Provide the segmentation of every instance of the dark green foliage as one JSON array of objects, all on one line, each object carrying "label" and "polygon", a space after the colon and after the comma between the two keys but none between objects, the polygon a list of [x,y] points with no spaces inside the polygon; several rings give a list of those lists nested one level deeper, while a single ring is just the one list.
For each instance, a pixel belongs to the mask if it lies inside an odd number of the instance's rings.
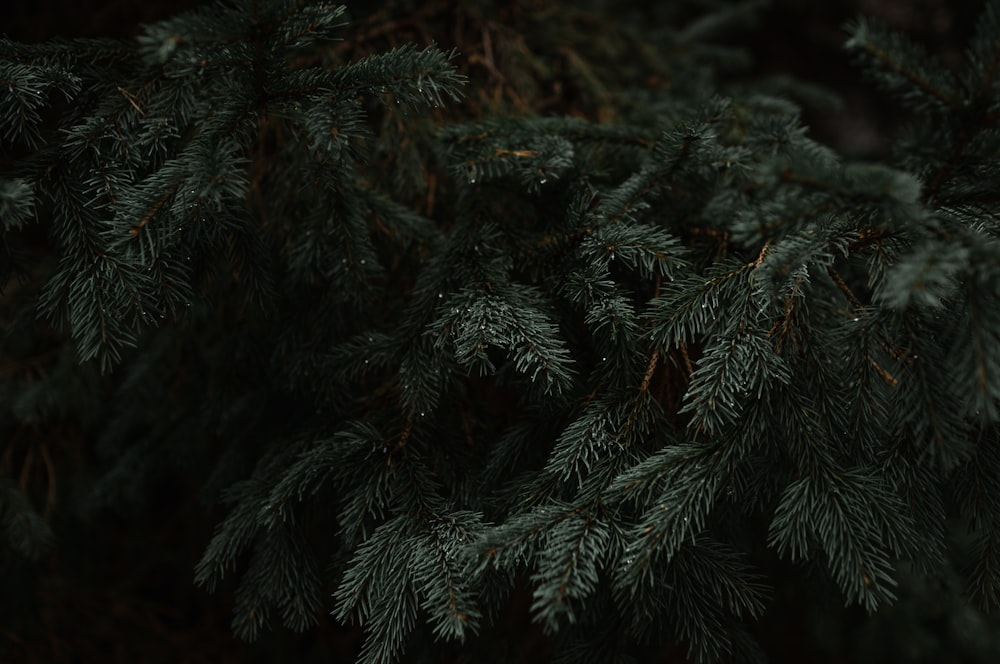
[{"label": "dark green foliage", "polygon": [[22,557],[33,560],[39,558],[51,546],[52,534],[51,529],[42,517],[33,508],[24,495],[8,477],[1,477],[0,484],[3,494],[1,508],[3,530],[6,544],[5,548]]},{"label": "dark green foliage", "polygon": [[[491,24],[479,3],[457,6],[454,25],[429,8],[418,19],[461,35],[464,21],[523,41],[482,42],[483,83],[455,50],[409,44],[355,53],[377,30],[349,25],[345,9],[322,1],[215,3],[147,27],[137,41],[0,42],[0,114],[6,170],[0,182],[7,334],[2,351],[6,459],[24,459],[21,485],[4,475],[0,508],[10,559],[42,557],[54,538],[26,488],[45,422],[75,422],[94,467],[73,483],[86,513],[153,509],[152,489],[183,478],[183,489],[229,506],[195,568],[195,583],[233,598],[232,631],[250,641],[279,624],[301,631],[333,619],[364,628],[357,661],[371,664],[443,656],[500,662],[525,655],[499,646],[505,613],[523,595],[555,661],[651,661],[661,647],[693,662],[764,661],[769,654],[758,639],[776,606],[834,599],[880,617],[894,603],[915,607],[924,582],[947,579],[950,599],[964,610],[1000,604],[1000,239],[997,234],[1000,5],[989,1],[961,68],[949,69],[906,37],[860,19],[846,42],[872,78],[911,112],[883,163],[850,163],[808,136],[794,103],[746,80],[727,86],[714,73],[743,62],[743,52],[713,43],[758,14],[760,2],[728,7],[659,29],[660,51],[641,27],[615,28],[584,56],[579,34],[555,36],[594,17],[566,7],[562,17],[515,2],[492,8],[522,31]],[[574,88],[555,108],[543,109],[544,83],[558,78]]]}]

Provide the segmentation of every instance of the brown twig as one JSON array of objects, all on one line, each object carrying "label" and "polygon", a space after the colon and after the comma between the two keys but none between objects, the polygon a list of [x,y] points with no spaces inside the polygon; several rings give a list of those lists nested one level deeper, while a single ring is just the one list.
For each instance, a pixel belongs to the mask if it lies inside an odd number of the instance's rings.
[{"label": "brown twig", "polygon": [[652,354],[648,363],[644,377],[639,389],[643,393],[647,392],[656,369],[660,355],[659,350],[655,350]]},{"label": "brown twig", "polygon": [[856,296],[841,276],[833,266],[834,265],[829,265],[827,269],[828,273],[843,293],[845,294],[852,306],[859,310],[863,310],[864,306]]},{"label": "brown twig", "polygon": [[686,345],[682,342],[678,345],[685,365],[685,368],[689,376],[694,373],[693,364],[690,358]]},{"label": "brown twig", "polygon": [[890,385],[894,387],[900,382],[889,372],[879,365],[877,361],[873,358],[869,359],[878,374]]}]

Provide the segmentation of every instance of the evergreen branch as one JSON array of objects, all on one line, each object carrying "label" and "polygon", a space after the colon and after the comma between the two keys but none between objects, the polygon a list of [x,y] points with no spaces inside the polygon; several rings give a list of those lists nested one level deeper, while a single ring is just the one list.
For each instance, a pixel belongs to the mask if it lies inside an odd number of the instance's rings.
[{"label": "evergreen branch", "polygon": [[[692,276],[666,283],[666,293],[650,300],[645,316],[652,324],[647,333],[651,341],[665,353],[672,346],[693,341],[698,334],[704,333],[710,328],[720,326],[718,314],[725,315],[727,310],[723,305],[736,297],[745,286],[745,281],[755,264],[736,261],[721,261],[712,266],[704,276]],[[720,325],[727,324],[725,318]]]},{"label": "evergreen branch", "polygon": [[648,384],[645,389],[613,392],[586,401],[581,415],[568,424],[559,436],[544,470],[547,475],[554,475],[564,482],[572,475],[576,475],[580,488],[584,485],[587,475],[595,468],[609,461],[623,456],[626,448],[635,447],[656,430],[659,412],[656,402],[648,393]]},{"label": "evergreen branch", "polygon": [[[794,102],[820,99],[812,85],[771,80],[749,87],[715,75],[739,55],[732,47],[700,41],[758,10],[756,0],[687,22],[686,30],[612,30],[591,13],[517,2],[486,19],[476,7],[451,12],[439,1],[403,18],[376,9],[357,37],[344,32],[345,9],[324,0],[216,2],[144,29],[138,42],[59,42],[41,47],[0,40],[0,136],[8,139],[7,172],[0,177],[0,435],[7,435],[2,466],[20,472],[20,487],[0,476],[0,524],[12,554],[5,571],[44,554],[52,529],[71,545],[76,504],[58,502],[73,480],[74,459],[61,459],[51,442],[55,431],[99,480],[84,515],[99,525],[99,508],[125,502],[172,511],[170,539],[190,520],[149,491],[210,477],[205,492],[247,474],[223,498],[231,504],[195,568],[195,583],[212,587],[238,566],[232,631],[252,640],[274,619],[304,630],[320,619],[327,581],[335,581],[333,616],[361,624],[360,662],[531,657],[529,636],[504,653],[493,652],[511,618],[529,612],[550,633],[544,654],[561,662],[656,658],[680,644],[688,660],[763,661],[769,632],[765,582],[743,555],[769,545],[791,562],[820,560],[847,601],[870,609],[893,599],[899,561],[914,562],[899,579],[905,604],[897,619],[922,603],[921,578],[949,578],[955,560],[969,560],[969,590],[985,606],[1000,604],[997,422],[1000,421],[1000,233],[995,156],[1000,14],[991,0],[969,45],[969,59],[954,75],[906,40],[859,23],[849,45],[915,116],[879,164],[848,163],[809,136]],[[465,104],[404,120],[396,106],[433,106],[462,92],[462,70],[486,85]],[[778,597],[793,611],[823,588],[810,583],[789,594],[783,568],[767,563]],[[947,602],[967,613],[965,596],[934,591],[935,611]],[[970,525],[971,537],[948,538],[957,511]],[[865,659],[845,638],[841,659]],[[509,105],[518,118],[482,114]],[[662,8],[667,24],[688,9]],[[57,324],[37,325],[35,308]]]},{"label": "evergreen branch", "polygon": [[833,265],[831,264],[827,266],[827,272],[841,291],[845,294],[850,304],[858,311],[864,310],[864,306],[853,292]]},{"label": "evergreen branch", "polygon": [[1000,422],[1000,353],[997,349],[1000,339],[995,327],[999,318],[995,305],[998,291],[990,284],[1000,265],[997,261],[997,247],[994,242],[987,242],[973,250],[977,255],[969,257],[977,273],[974,277],[967,279],[964,285],[962,320],[954,334],[948,354],[955,374],[959,378],[955,391],[960,400],[967,404],[967,412],[981,422]]},{"label": "evergreen branch", "polygon": [[49,525],[35,510],[23,492],[23,486],[19,488],[4,472],[0,477],[0,523],[6,543],[17,554],[31,560],[36,560],[50,549],[54,541],[54,535]]},{"label": "evergreen branch", "polygon": [[574,511],[568,518],[561,521],[547,532],[543,549],[536,554],[537,570],[531,577],[536,584],[533,594],[532,610],[548,629],[554,631],[558,628],[558,619],[564,615],[571,624],[577,621],[573,604],[585,599],[594,592],[599,581],[598,566],[606,552],[609,542],[609,532],[604,523],[591,511]]},{"label": "evergreen branch", "polygon": [[705,351],[699,366],[693,374],[685,399],[687,403],[680,409],[680,413],[691,412],[692,416],[687,429],[694,434],[715,434],[726,424],[736,421],[742,411],[744,400],[754,393],[759,398],[771,382],[786,384],[791,383],[791,374],[785,360],[773,350],[765,337],[751,330],[729,336],[721,337]]},{"label": "evergreen branch", "polygon": [[286,625],[294,629],[302,630],[315,624],[322,602],[322,588],[315,562],[298,534],[284,526],[276,531],[272,530],[267,538],[258,538],[247,570],[236,593],[233,622],[233,631],[241,638],[251,641],[256,638],[261,627],[266,624],[272,602],[279,605]]},{"label": "evergreen branch", "polygon": [[491,345],[513,352],[514,369],[524,374],[533,382],[541,375],[544,379],[544,391],[558,393],[567,388],[572,380],[571,357],[558,338],[547,314],[542,310],[538,294],[533,288],[496,285],[488,291],[468,289],[452,300],[453,305],[438,322],[433,332],[437,334],[436,346],[440,346],[449,337],[440,333],[449,330],[454,341],[456,361],[467,367],[478,365],[482,372],[494,370],[485,348]]},{"label": "evergreen branch", "polygon": [[966,59],[970,65],[967,80],[978,81],[978,89],[978,98],[985,99],[989,95],[994,83],[997,70],[1000,65],[1000,42],[995,38],[1000,32],[1000,14],[993,0],[988,0],[984,4],[983,10],[975,24],[975,31],[968,46]]},{"label": "evergreen branch", "polygon": [[359,661],[368,664],[378,664],[395,660],[402,650],[404,640],[412,629],[416,620],[417,601],[413,573],[413,522],[409,516],[399,515],[379,526],[372,535],[358,547],[335,594],[336,602],[335,615],[343,622],[356,614],[363,621],[367,634]]},{"label": "evergreen branch", "polygon": [[963,478],[960,499],[963,506],[963,513],[973,537],[972,553],[974,562],[968,580],[970,592],[982,607],[989,609],[1000,604],[1000,542],[997,535],[1000,524],[1000,512],[997,508],[995,499],[1000,489],[997,471],[1000,466],[1000,456],[997,452],[997,430],[995,426],[981,434],[974,456],[958,470]]},{"label": "evergreen branch", "polygon": [[958,286],[958,277],[970,263],[970,249],[958,240],[920,248],[896,262],[882,283],[878,298],[884,305],[897,309],[904,309],[910,306],[941,308],[954,297]]},{"label": "evergreen branch", "polygon": [[[995,47],[983,74],[982,73],[979,89],[979,95],[985,97],[993,85],[998,69],[1000,69],[1000,42]],[[987,5],[988,10],[991,5]]]},{"label": "evergreen branch", "polygon": [[952,145],[947,157],[928,178],[923,197],[924,201],[931,206],[936,206],[940,204],[939,195],[942,188],[954,175],[955,168],[961,163],[966,151],[975,139],[994,126],[1000,121],[1000,113],[987,111],[980,116],[964,123],[962,132]]},{"label": "evergreen branch", "polygon": [[589,265],[596,263],[602,253],[606,255],[606,260],[618,261],[639,272],[646,279],[656,279],[664,277],[671,279],[690,267],[685,258],[687,252],[681,246],[679,240],[660,228],[639,223],[623,223],[616,217],[608,222],[596,224],[591,232],[587,232],[579,248],[579,256]]},{"label": "evergreen branch", "polygon": [[[758,574],[754,573],[732,547],[705,536],[699,536],[691,543],[684,546],[654,582],[660,606],[677,637],[688,644],[688,657],[695,662],[716,662],[731,658],[753,660],[760,657],[755,644],[740,635],[739,629],[734,627],[730,615],[759,614],[765,606],[768,590],[761,582]],[[711,579],[704,586],[702,581]]]},{"label": "evergreen branch", "polygon": [[115,87],[117,90],[141,116],[145,117],[146,113],[139,105],[137,96],[119,85]]},{"label": "evergreen branch", "polygon": [[918,98],[934,102],[935,106],[957,111],[962,106],[955,91],[955,82],[952,76],[937,63],[932,61],[923,50],[898,33],[889,33],[879,27],[874,27],[862,18],[845,28],[852,36],[844,46],[848,49],[865,55],[881,68],[873,71],[878,81],[893,91],[901,94],[908,99]]},{"label": "evergreen branch", "polygon": [[894,387],[899,384],[899,380],[881,366],[879,364],[874,358],[869,358],[869,360],[876,371],[883,379],[888,384]]},{"label": "evergreen branch", "polygon": [[414,564],[418,566],[414,571],[414,578],[422,597],[421,606],[430,613],[435,624],[433,629],[435,636],[464,640],[467,633],[476,634],[481,614],[470,591],[468,577],[464,574],[466,562],[466,552],[482,533],[481,515],[464,512],[457,512],[444,515],[425,513],[425,524],[415,544],[419,548],[413,555]]},{"label": "evergreen branch", "polygon": [[81,62],[96,64],[106,64],[125,63],[135,58],[135,47],[126,41],[108,38],[76,38],[70,39],[56,38],[43,43],[27,43],[17,42],[5,37],[0,37],[0,59],[29,61],[33,64],[68,70],[72,69]]},{"label": "evergreen branch", "polygon": [[331,80],[334,89],[387,93],[395,97],[398,102],[411,104],[420,101],[436,105],[444,104],[442,94],[456,101],[460,98],[459,88],[465,83],[465,78],[457,73],[449,62],[457,56],[457,52],[443,53],[433,45],[418,51],[415,45],[409,44],[388,52],[370,55],[337,71]]},{"label": "evergreen branch", "polygon": [[[808,555],[807,536],[814,535],[825,552],[835,579],[849,600],[862,603],[868,611],[874,611],[879,603],[895,600],[893,589],[897,584],[891,575],[892,567],[887,551],[878,545],[880,538],[878,531],[889,525],[885,515],[873,513],[871,507],[876,504],[867,493],[863,484],[846,474],[815,479],[808,477],[792,482],[785,490],[770,527],[769,544],[777,547],[780,554],[790,555],[794,561]],[[827,492],[820,487],[821,482],[831,483],[838,490]]]},{"label": "evergreen branch", "polygon": [[[743,228],[737,227],[740,236],[750,235],[749,231],[754,231],[760,238],[766,238],[771,242],[783,229],[793,228],[820,218],[825,214],[835,212],[838,206],[835,201],[825,199],[822,203],[810,207],[794,208],[791,214],[787,214],[766,220],[758,220],[758,209],[750,210],[742,224]],[[792,181],[785,178],[790,176],[784,170],[780,178],[784,181]],[[804,182],[796,182],[800,184],[807,184]]]},{"label": "evergreen branch", "polygon": [[970,577],[970,593],[985,610],[992,610],[1000,606],[1000,539],[995,534],[999,526],[995,524],[982,530],[975,547],[973,554],[976,561]]},{"label": "evergreen branch", "polygon": [[195,582],[212,590],[216,584],[234,564],[236,558],[252,541],[259,531],[260,526],[256,516],[260,512],[266,496],[266,483],[260,478],[253,478],[236,484],[227,491],[228,498],[236,503],[235,507],[219,526],[201,558],[195,568]]},{"label": "evergreen branch", "polygon": [[917,410],[901,414],[912,435],[912,441],[920,452],[928,455],[945,468],[949,468],[966,457],[969,449],[961,442],[965,439],[958,433],[966,427],[960,420],[961,407],[954,395],[943,392],[940,385],[931,378],[933,374],[932,365],[940,366],[942,351],[935,348],[930,344],[924,342],[915,344],[910,348],[917,360],[908,364],[908,371],[899,385],[907,390],[900,398],[921,404]]},{"label": "evergreen branch", "polygon": [[646,505],[642,518],[632,529],[626,544],[624,564],[618,571],[616,582],[620,592],[635,593],[637,588],[654,576],[657,564],[668,565],[688,537],[692,540],[705,528],[708,516],[715,503],[728,460],[728,454],[723,450],[710,450],[686,445],[666,447],[618,477],[609,488],[609,496],[655,495],[656,487],[662,487],[658,497],[650,504]]},{"label": "evergreen branch", "polygon": [[139,235],[148,222],[156,216],[164,205],[176,192],[179,185],[175,184],[172,188],[165,192],[153,205],[138,222],[135,223],[129,231],[129,235],[134,237]]},{"label": "evergreen branch", "polygon": [[533,506],[528,511],[517,513],[509,517],[500,525],[493,528],[480,542],[480,570],[490,566],[500,569],[509,569],[531,559],[544,534],[565,520],[570,519],[584,511],[584,507],[555,500],[551,500],[544,504]]},{"label": "evergreen branch", "polygon": [[0,223],[4,232],[21,229],[35,214],[35,198],[33,184],[24,178],[13,178],[11,179],[0,179]]},{"label": "evergreen branch", "polygon": [[615,425],[621,402],[603,397],[587,402],[581,415],[566,426],[556,442],[545,469],[547,473],[555,475],[564,483],[574,473],[577,477],[578,483],[582,484],[592,465],[613,451],[613,444],[617,441],[621,430]]},{"label": "evergreen branch", "polygon": [[347,10],[346,5],[338,5],[331,2],[311,2],[303,1],[289,5],[287,14],[271,18],[258,26],[263,27],[280,21],[282,29],[270,50],[271,54],[283,55],[292,49],[299,49],[314,45],[318,42],[338,38],[341,30],[349,24],[346,20],[341,20]]},{"label": "evergreen branch", "polygon": [[640,393],[647,393],[659,360],[659,350],[654,350],[650,357],[642,382],[639,388]]}]

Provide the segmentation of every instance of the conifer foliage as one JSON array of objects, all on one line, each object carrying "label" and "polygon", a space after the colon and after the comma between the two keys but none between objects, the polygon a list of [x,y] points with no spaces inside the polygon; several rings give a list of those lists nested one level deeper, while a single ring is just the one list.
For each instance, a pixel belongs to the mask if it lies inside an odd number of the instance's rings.
[{"label": "conifer foliage", "polygon": [[[7,569],[60,546],[51,513],[79,509],[63,522],[112,510],[149,510],[165,478],[183,476],[186,489],[228,506],[194,571],[196,584],[232,597],[234,634],[251,641],[268,629],[304,630],[331,619],[364,629],[358,662],[440,661],[442,651],[474,661],[517,661],[518,645],[502,647],[497,625],[522,593],[555,661],[645,661],[676,643],[691,662],[761,661],[768,654],[754,635],[777,601],[799,592],[877,611],[909,597],[921,579],[960,579],[959,604],[1000,605],[1000,176],[996,156],[1000,147],[1000,2],[988,1],[961,67],[950,69],[908,38],[863,19],[849,25],[847,47],[872,79],[911,114],[882,163],[849,162],[808,136],[793,98],[810,99],[795,83],[725,84],[715,76],[736,53],[716,42],[761,7],[755,2],[678,17],[651,36],[632,28],[608,30],[609,53],[581,56],[573,43],[546,53],[530,40],[590,15],[558,4],[559,16],[518,2],[417,10],[425,25],[500,32],[489,11],[515,17],[524,33],[471,54],[430,43],[376,47],[380,14],[352,25],[343,6],[315,0],[236,0],[210,5],[149,26],[136,41],[80,40],[31,45],[0,40],[0,107],[5,173],[1,176],[4,470],[1,507]],[[53,447],[53,421],[72,427],[92,467],[85,472]],[[544,111],[544,90],[518,81],[557,81],[571,89]],[[55,498],[56,478],[75,469],[63,487],[79,499],[71,509]]]}]

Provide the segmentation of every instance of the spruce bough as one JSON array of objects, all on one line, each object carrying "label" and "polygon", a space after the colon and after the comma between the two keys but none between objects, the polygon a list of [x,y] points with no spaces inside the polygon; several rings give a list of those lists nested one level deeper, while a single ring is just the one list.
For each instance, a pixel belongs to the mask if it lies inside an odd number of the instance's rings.
[{"label": "spruce bough", "polygon": [[[614,82],[593,62],[565,57],[582,97],[615,109],[607,122],[498,104],[484,112],[460,51],[404,45],[345,61],[334,45],[353,36],[343,8],[323,1],[211,4],[147,28],[137,41],[83,40],[29,45],[0,40],[0,110],[6,171],[0,180],[6,340],[3,349],[4,433],[43,437],[51,421],[73,422],[103,472],[72,480],[84,516],[129,504],[139,511],[165,466],[229,506],[195,569],[195,582],[211,589],[235,576],[233,631],[251,641],[276,622],[301,631],[331,618],[364,627],[358,662],[377,663],[451,654],[503,662],[496,626],[516,596],[529,594],[531,619],[546,633],[549,656],[567,661],[647,660],[665,644],[680,644],[693,662],[755,661],[768,655],[755,637],[777,597],[830,597],[876,614],[928,579],[945,579],[958,603],[991,608],[1000,601],[1000,341],[997,134],[1000,3],[987,2],[960,69],[947,69],[908,38],[861,19],[848,27],[847,47],[877,84],[912,113],[882,163],[854,163],[809,138],[789,94],[717,82],[712,41],[760,3],[722,10],[662,33],[664,87],[638,86],[646,60]],[[32,486],[2,477],[7,568],[59,546]]]}]

